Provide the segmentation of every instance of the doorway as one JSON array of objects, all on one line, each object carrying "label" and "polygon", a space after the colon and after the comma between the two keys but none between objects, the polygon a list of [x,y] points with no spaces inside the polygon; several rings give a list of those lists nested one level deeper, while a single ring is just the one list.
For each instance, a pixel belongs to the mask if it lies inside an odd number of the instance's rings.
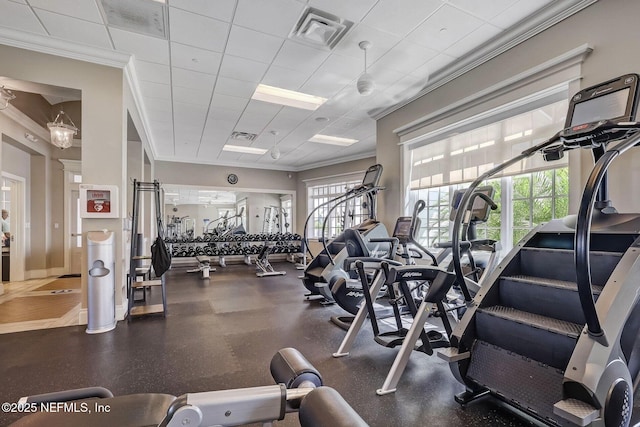
[{"label": "doorway", "polygon": [[1,198],[0,203],[2,210],[7,211],[9,216],[6,220],[9,226],[9,237],[2,248],[2,277],[3,281],[23,281],[25,278],[25,249],[24,245],[26,232],[24,214],[25,216],[25,203],[24,188],[25,179],[21,177],[7,173],[3,173],[2,176]]},{"label": "doorway", "polygon": [[64,268],[65,274],[70,275],[80,275],[81,271],[82,238],[82,222],[80,216],[80,194],[79,187],[82,181],[81,168],[81,161],[61,159],[59,160],[64,166],[64,204],[65,208],[64,219],[64,237],[65,245]]}]

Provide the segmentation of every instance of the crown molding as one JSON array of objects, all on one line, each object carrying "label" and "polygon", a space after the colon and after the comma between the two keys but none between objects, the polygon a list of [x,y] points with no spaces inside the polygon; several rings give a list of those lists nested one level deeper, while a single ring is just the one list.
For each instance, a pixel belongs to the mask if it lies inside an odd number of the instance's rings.
[{"label": "crown molding", "polygon": [[430,83],[417,94],[399,103],[380,111],[375,112],[371,115],[374,119],[379,120],[423,96],[433,91],[516,46],[540,33],[598,1],[599,0],[560,0],[552,3],[534,16],[525,19],[471,52],[469,54],[440,70],[433,76]]},{"label": "crown molding", "polygon": [[152,160],[157,160],[157,154],[153,140],[151,129],[148,120],[143,96],[139,85],[139,81],[135,67],[135,61],[131,60],[123,67],[124,74],[132,94],[137,114],[140,117],[142,129],[136,129],[141,137],[144,146],[150,148]]},{"label": "crown molding", "polygon": [[367,152],[347,157],[340,157],[339,159],[310,164],[304,164],[300,166],[269,164],[261,165],[263,164],[240,162],[228,162],[202,161],[198,159],[178,159],[171,157],[160,156],[154,160],[161,161],[178,163],[197,164],[216,166],[233,167],[237,167],[253,169],[260,169],[293,172],[300,172],[321,167],[329,166],[376,156],[375,150]]},{"label": "crown molding", "polygon": [[14,106],[10,104],[6,109],[0,110],[7,117],[26,129],[28,131],[45,142],[50,143],[50,139],[51,135],[49,131],[45,129],[40,125]]},{"label": "crown molding", "polygon": [[34,33],[28,33],[6,28],[0,28],[0,44],[53,55],[113,67],[122,68],[129,62],[131,55],[118,52],[114,50],[110,50],[95,46],[84,45]]}]

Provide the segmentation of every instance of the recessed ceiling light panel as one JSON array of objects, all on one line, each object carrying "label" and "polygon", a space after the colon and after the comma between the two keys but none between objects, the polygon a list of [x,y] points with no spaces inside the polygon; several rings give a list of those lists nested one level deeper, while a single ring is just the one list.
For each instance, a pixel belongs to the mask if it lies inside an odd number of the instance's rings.
[{"label": "recessed ceiling light panel", "polygon": [[251,99],[282,105],[309,110],[315,110],[327,101],[327,99],[317,96],[280,88],[261,84],[259,83]]},{"label": "recessed ceiling light panel", "polygon": [[240,146],[227,144],[223,147],[223,151],[237,152],[247,154],[256,154],[261,155],[267,152],[269,150],[254,147],[242,146]]},{"label": "recessed ceiling light panel", "polygon": [[349,146],[359,141],[357,139],[338,137],[327,135],[317,134],[308,140],[312,142],[343,146]]}]

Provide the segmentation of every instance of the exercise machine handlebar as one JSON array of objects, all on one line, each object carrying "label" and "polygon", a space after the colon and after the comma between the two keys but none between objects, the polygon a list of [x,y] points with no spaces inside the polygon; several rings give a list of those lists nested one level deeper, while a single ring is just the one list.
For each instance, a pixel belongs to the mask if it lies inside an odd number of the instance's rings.
[{"label": "exercise machine handlebar", "polygon": [[[603,345],[608,347],[608,342],[600,323],[596,310],[592,287],[589,253],[591,224],[597,195],[610,164],[620,155],[640,143],[640,123],[635,123],[636,133],[607,150],[596,163],[587,181],[583,194],[577,218],[574,247],[575,247],[575,258],[578,293],[584,313],[589,336]],[[624,129],[629,129],[631,123],[624,123]],[[611,129],[615,131],[616,127]]]},{"label": "exercise machine handlebar", "polygon": [[482,182],[513,165],[545,149],[560,140],[560,131],[552,137],[524,151],[519,155],[487,171],[474,180],[462,197],[454,220],[452,240],[452,250],[454,270],[460,287],[466,302],[468,303],[473,299],[466,283],[466,278],[462,268],[461,255],[461,228],[472,197],[476,189]]}]

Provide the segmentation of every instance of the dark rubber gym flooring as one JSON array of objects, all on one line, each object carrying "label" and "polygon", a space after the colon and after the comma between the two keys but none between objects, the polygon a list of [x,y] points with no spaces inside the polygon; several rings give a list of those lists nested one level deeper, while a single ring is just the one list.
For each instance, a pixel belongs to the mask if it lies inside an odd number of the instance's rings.
[{"label": "dark rubber gym flooring", "polygon": [[[398,350],[384,348],[373,342],[369,326],[362,331],[350,356],[338,359],[332,357],[345,333],[329,321],[331,315],[342,314],[341,308],[304,301],[305,290],[297,276],[302,273],[288,263],[276,263],[275,269],[288,271],[286,276],[257,278],[253,266],[232,265],[212,271],[210,280],[204,280],[196,273],[190,274],[183,268],[175,268],[167,273],[168,301],[168,318],[151,317],[119,322],[115,331],[89,336],[81,326],[0,335],[0,401],[15,402],[21,396],[65,389],[99,385],[109,388],[117,395],[144,392],[154,392],[178,395],[182,393],[273,384],[269,372],[269,363],[276,350],[285,347],[294,347],[300,350],[323,375],[324,383],[338,390],[370,426],[513,426],[528,425],[488,400],[476,402],[463,409],[452,398],[464,389],[453,377],[446,363],[434,356],[414,352],[395,394],[379,397],[374,393],[382,384]],[[4,426],[18,418],[15,414],[0,413],[0,425]],[[297,426],[297,415],[289,414],[278,426]],[[159,295],[159,289],[153,289],[154,298]],[[634,419],[638,418],[638,407],[634,412]]]}]

